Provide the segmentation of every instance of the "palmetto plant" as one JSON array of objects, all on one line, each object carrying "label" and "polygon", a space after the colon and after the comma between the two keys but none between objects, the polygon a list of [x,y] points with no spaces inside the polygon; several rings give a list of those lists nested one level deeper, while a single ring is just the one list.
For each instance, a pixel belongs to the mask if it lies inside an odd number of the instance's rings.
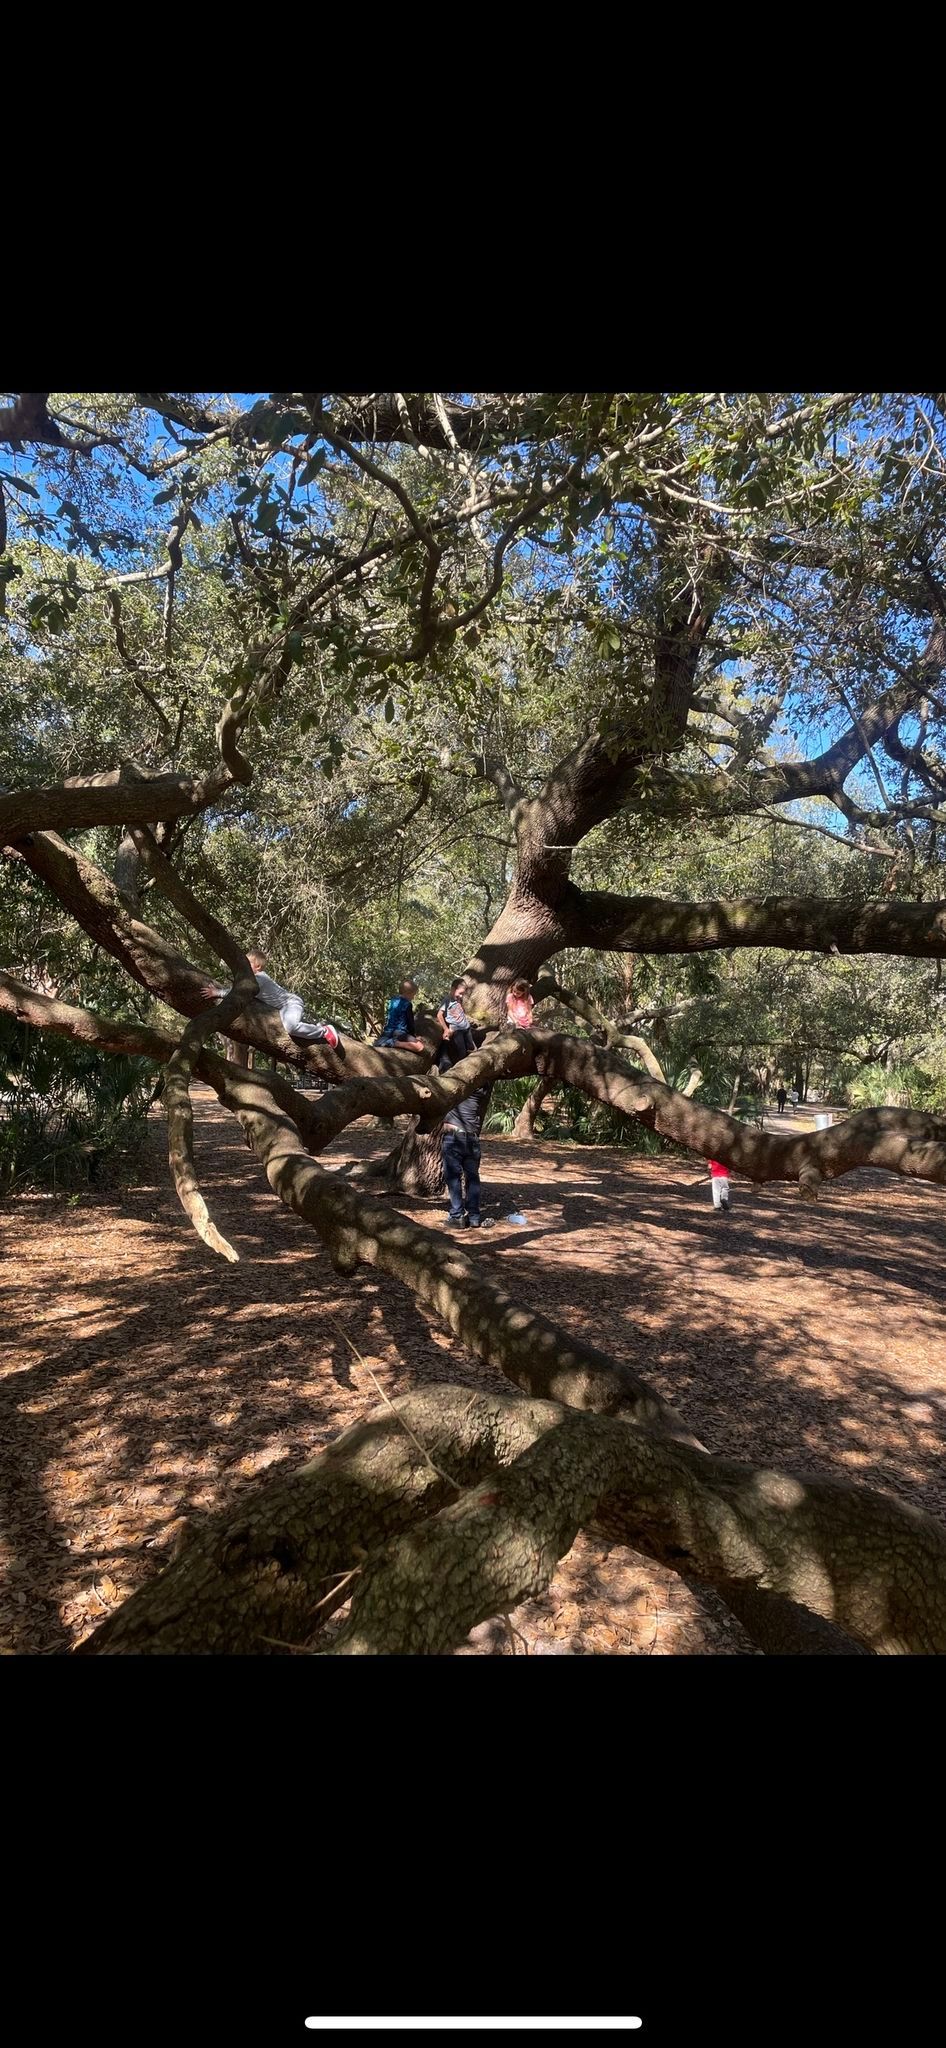
[{"label": "palmetto plant", "polygon": [[501,1135],[510,1135],[520,1112],[535,1086],[534,1076],[501,1082],[493,1088],[490,1107],[483,1123],[483,1132]]},{"label": "palmetto plant", "polygon": [[50,1181],[56,1185],[94,1176],[103,1157],[115,1148],[134,1120],[142,1117],[149,1103],[153,1070],[147,1059],[124,1056],[106,1061],[83,1045],[53,1042],[12,1018],[0,1017],[0,1191],[6,1194],[33,1181]]}]

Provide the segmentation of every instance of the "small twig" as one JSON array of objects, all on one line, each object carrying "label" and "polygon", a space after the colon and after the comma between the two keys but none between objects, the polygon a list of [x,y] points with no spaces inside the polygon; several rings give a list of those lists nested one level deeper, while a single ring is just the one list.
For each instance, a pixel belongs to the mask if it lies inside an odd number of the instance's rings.
[{"label": "small twig", "polygon": [[340,1580],[339,1584],[333,1587],[315,1606],[311,1612],[316,1613],[330,1601],[335,1600],[342,1589],[352,1579],[361,1573],[363,1566],[359,1564],[352,1568],[346,1573],[327,1575]]},{"label": "small twig", "polygon": [[424,1444],[420,1441],[401,1416],[370,1366],[335,1319],[330,1319],[358,1362],[369,1374],[382,1398],[391,1410],[400,1425],[419,1451],[427,1464],[437,1477],[448,1485],[459,1495],[462,1489],[452,1478],[437,1466]]},{"label": "small twig", "polygon": [[[462,1422],[469,1413],[476,1402],[481,1396],[479,1389],[474,1389],[467,1404],[462,1411],[458,1421]],[[433,1448],[436,1449],[441,1442],[445,1441],[447,1436],[455,1433],[457,1425],[451,1425],[450,1429],[444,1432],[443,1436],[435,1439]]]},{"label": "small twig", "polygon": [[523,1645],[523,1653],[529,1655],[528,1641],[521,1631],[515,1629],[507,1611],[502,1617],[505,1625],[505,1629],[509,1640],[511,1654],[516,1655],[515,1641],[517,1637]]}]

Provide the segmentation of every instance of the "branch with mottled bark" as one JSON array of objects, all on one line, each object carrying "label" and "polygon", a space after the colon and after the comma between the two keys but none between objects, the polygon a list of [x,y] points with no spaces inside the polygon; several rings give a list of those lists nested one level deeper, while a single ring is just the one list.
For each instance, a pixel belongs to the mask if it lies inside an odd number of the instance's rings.
[{"label": "branch with mottled bark", "polygon": [[[237,743],[255,706],[279,692],[290,667],[284,649],[280,649],[267,668],[261,656],[253,672],[241,678],[224,704],[215,730],[222,761],[206,775],[195,778],[176,773],[151,775],[134,761],[125,761],[119,767],[65,779],[61,786],[0,793],[0,845],[14,845],[30,834],[54,828],[66,831],[99,826],[133,826],[173,820],[202,811],[220,798],[233,783],[249,784],[253,770]],[[167,728],[168,721],[150,692],[145,693]]]},{"label": "branch with mottled bark", "polygon": [[540,1416],[544,1403],[515,1402],[453,1386],[423,1390],[367,1415],[297,1471],[253,1491],[236,1510],[185,1530],[178,1554],[166,1570],[135,1593],[80,1649],[79,1654],[263,1654],[311,1635],[350,1594],[352,1577],[362,1558],[419,1514],[428,1514],[534,1440],[533,1411]]},{"label": "branch with mottled bark", "polygon": [[[438,1512],[395,1536],[363,1568],[354,1584],[350,1617],[331,1654],[442,1654],[457,1645],[478,1622],[541,1594],[581,1528],[591,1526],[711,1587],[735,1607],[748,1594],[743,1613],[757,1616],[759,1593],[808,1611],[831,1626],[813,1646],[823,1655],[836,1627],[875,1654],[943,1654],[946,1650],[946,1532],[919,1510],[891,1498],[843,1483],[719,1459],[637,1427],[549,1403],[544,1414],[530,1411],[536,1442]],[[778,1614],[793,1649],[791,1615]]]},{"label": "branch with mottled bark", "polygon": [[120,767],[66,780],[61,786],[0,793],[0,844],[14,844],[30,833],[48,829],[75,830],[99,826],[119,826],[170,820],[201,811],[223,794],[231,778],[225,770],[217,769],[203,777],[168,774],[149,775],[127,762]]},{"label": "branch with mottled bark", "polygon": [[887,898],[873,899],[777,896],[693,902],[650,896],[627,897],[611,893],[575,889],[567,899],[567,943],[577,946],[650,954],[685,953],[752,947],[858,955],[872,953],[934,958],[946,955],[946,902],[906,903]]},{"label": "branch with mottled bark", "polygon": [[533,992],[536,1005],[551,999],[571,1010],[575,1015],[603,1034],[609,1051],[625,1050],[635,1054],[647,1073],[664,1084],[666,1078],[661,1066],[645,1040],[618,1027],[593,1002],[577,993],[566,990],[551,977],[543,977],[534,985]]},{"label": "branch with mottled bark", "polygon": [[608,1535],[715,1589],[776,1650],[850,1654],[857,1645],[879,1654],[942,1654],[946,1646],[946,1532],[916,1508],[844,1482],[769,1470],[713,1456],[647,1428],[547,1401],[482,1393],[451,1385],[408,1395],[369,1414],[298,1471],[270,1482],[208,1524],[186,1530],[176,1558],[161,1575],[139,1590],[82,1646],[81,1654],[250,1654],[319,1643],[318,1630],[350,1596],[351,1614],[331,1654],[444,1654],[479,1622],[543,1592],[581,1527]]}]

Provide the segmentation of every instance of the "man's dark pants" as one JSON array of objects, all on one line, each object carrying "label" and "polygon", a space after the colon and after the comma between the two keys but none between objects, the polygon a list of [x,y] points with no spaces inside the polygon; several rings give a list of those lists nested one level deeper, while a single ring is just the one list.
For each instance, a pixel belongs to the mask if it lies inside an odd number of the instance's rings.
[{"label": "man's dark pants", "polygon": [[455,1222],[462,1215],[464,1206],[464,1179],[465,1185],[466,1208],[472,1224],[480,1221],[480,1188],[479,1171],[481,1148],[479,1139],[448,1126],[443,1132],[442,1149],[445,1175],[450,1197],[450,1216]]}]

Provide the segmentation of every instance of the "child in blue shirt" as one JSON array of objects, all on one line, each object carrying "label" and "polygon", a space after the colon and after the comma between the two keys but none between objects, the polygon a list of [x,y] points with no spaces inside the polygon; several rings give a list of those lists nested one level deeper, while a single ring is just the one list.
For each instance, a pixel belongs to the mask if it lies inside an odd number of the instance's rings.
[{"label": "child in blue shirt", "polygon": [[413,998],[417,993],[417,985],[407,977],[400,985],[399,996],[389,999],[384,1029],[375,1042],[376,1046],[421,1051],[429,1050],[424,1041],[417,1035],[413,1007]]}]

